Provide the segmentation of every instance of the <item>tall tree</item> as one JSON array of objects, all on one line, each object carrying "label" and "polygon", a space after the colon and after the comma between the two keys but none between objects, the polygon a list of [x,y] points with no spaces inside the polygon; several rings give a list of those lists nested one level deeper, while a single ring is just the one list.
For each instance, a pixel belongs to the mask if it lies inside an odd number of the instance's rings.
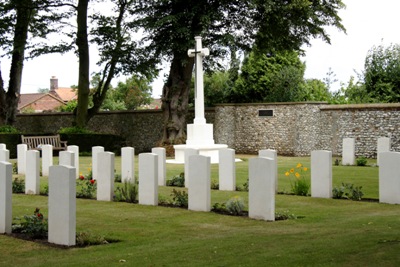
[{"label": "tall tree", "polygon": [[[145,52],[137,46],[136,41],[132,38],[138,30],[137,25],[133,24],[133,19],[129,16],[137,0],[111,0],[113,7],[109,16],[103,13],[95,12],[92,16],[88,17],[88,7],[90,0],[79,0],[77,8],[77,22],[78,28],[76,42],[78,48],[79,62],[78,103],[76,111],[75,124],[79,127],[84,128],[88,122],[100,109],[105,99],[113,78],[121,73],[125,74],[140,73],[150,80],[157,74],[155,66],[158,60]],[[102,66],[102,70],[98,74],[100,78],[94,91],[93,96],[93,104],[90,108],[88,107],[90,90],[89,85],[89,42],[96,44],[99,49],[100,59],[98,65]],[[90,31],[87,30],[90,24]]]},{"label": "tall tree", "polygon": [[141,1],[136,12],[140,15],[140,25],[144,27],[146,36],[143,40],[149,43],[148,49],[155,52],[155,56],[163,56],[171,61],[169,74],[163,88],[162,107],[164,114],[164,131],[162,143],[183,143],[186,138],[185,131],[190,79],[192,75],[193,59],[187,56],[187,50],[194,47],[194,37],[202,34],[205,46],[211,48],[212,56],[208,58],[208,66],[216,62],[230,51],[227,47],[248,50],[255,42],[261,51],[272,52],[283,50],[299,50],[302,44],[308,44],[311,37],[320,37],[329,42],[329,37],[323,27],[329,24],[344,30],[341,20],[337,13],[344,5],[341,0],[313,1],[306,0],[294,1],[268,0],[224,0],[220,1],[208,0],[154,0],[152,1]]},{"label": "tall tree", "polygon": [[234,102],[250,103],[253,102],[285,102],[298,101],[303,81],[305,66],[299,58],[298,53],[294,52],[279,52],[273,55],[269,54],[257,53],[252,52],[246,59],[243,64],[240,75],[235,84],[229,97]]},{"label": "tall tree", "polygon": [[400,102],[400,44],[393,44],[385,48],[383,45],[373,47],[369,52],[365,60],[364,77],[365,90],[372,98],[380,102]]},{"label": "tall tree", "polygon": [[[4,51],[5,55],[11,56],[11,63],[8,89],[4,88],[3,81],[0,85],[0,124],[14,124],[21,87],[22,73],[27,50],[31,52],[31,56],[36,56],[44,52],[48,52],[58,50],[55,45],[51,50],[46,44],[35,44],[29,41],[29,33],[33,38],[44,38],[49,34],[58,31],[58,27],[54,24],[64,16],[58,13],[55,7],[59,7],[58,0],[49,1],[43,0],[11,0],[9,1],[0,1],[0,49]],[[3,80],[0,72],[0,80]]]}]

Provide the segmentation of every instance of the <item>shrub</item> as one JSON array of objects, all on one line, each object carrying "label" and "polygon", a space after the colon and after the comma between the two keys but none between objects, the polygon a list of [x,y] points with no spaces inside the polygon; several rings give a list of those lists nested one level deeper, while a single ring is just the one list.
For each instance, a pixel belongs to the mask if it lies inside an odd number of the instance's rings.
[{"label": "shrub", "polygon": [[61,128],[58,132],[58,133],[63,134],[86,134],[95,133],[92,131],[88,130],[88,129],[75,126],[71,127],[69,127]]},{"label": "shrub", "polygon": [[130,181],[125,181],[122,185],[122,187],[117,186],[115,193],[115,200],[121,202],[135,203],[137,202],[138,190],[138,184]]},{"label": "shrub", "polygon": [[357,158],[356,161],[356,165],[359,166],[366,166],[367,164],[367,158],[362,156],[362,157]]},{"label": "shrub", "polygon": [[19,130],[16,128],[10,125],[3,125],[1,126],[0,127],[0,133],[19,133]]},{"label": "shrub", "polygon": [[166,181],[166,185],[169,186],[184,187],[185,183],[185,179],[184,174],[183,172],[178,175],[175,176],[171,179]]},{"label": "shrub", "polygon": [[36,208],[33,215],[24,215],[23,219],[17,218],[16,219],[16,220],[20,220],[22,222],[19,224],[14,224],[12,228],[12,231],[16,233],[22,233],[27,235],[31,238],[45,238],[47,237],[48,229],[48,225],[47,221],[44,217],[39,208]]},{"label": "shrub", "polygon": [[[307,196],[310,188],[310,183],[305,180],[304,175],[302,175],[303,172],[307,172],[308,168],[303,166],[301,163],[298,163],[296,167],[297,168],[292,168],[289,170],[285,172],[285,176],[289,177],[291,185],[292,191],[295,195],[306,196]],[[294,183],[290,178],[291,176],[294,176]]]},{"label": "shrub", "polygon": [[24,180],[20,180],[17,178],[15,178],[12,182],[12,192],[15,193],[25,193],[25,182]]},{"label": "shrub", "polygon": [[228,212],[233,215],[240,215],[243,213],[245,206],[243,199],[237,196],[235,196],[228,200],[225,205]]},{"label": "shrub", "polygon": [[346,183],[342,183],[342,186],[338,187],[340,188],[334,187],[332,191],[333,195],[333,198],[338,198],[336,199],[343,198],[350,199],[352,200],[359,201],[363,198],[361,197],[365,194],[361,191],[362,187],[363,186],[357,187],[352,184]]},{"label": "shrub", "polygon": [[173,189],[172,193],[171,194],[173,202],[171,203],[175,206],[182,207],[188,207],[188,196],[187,192],[182,190],[183,191]]}]

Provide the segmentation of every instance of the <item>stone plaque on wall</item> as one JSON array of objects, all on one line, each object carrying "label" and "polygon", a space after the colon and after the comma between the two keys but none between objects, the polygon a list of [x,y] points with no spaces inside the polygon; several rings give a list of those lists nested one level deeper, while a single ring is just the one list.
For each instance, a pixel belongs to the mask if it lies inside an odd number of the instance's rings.
[{"label": "stone plaque on wall", "polygon": [[273,110],[259,110],[258,113],[259,113],[259,117],[272,117],[273,115]]}]

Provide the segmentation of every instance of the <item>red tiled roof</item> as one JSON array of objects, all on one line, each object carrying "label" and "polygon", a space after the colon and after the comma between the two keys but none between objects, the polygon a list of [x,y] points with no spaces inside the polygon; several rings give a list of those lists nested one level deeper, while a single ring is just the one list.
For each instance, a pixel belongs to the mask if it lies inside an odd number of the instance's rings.
[{"label": "red tiled roof", "polygon": [[72,88],[66,88],[60,87],[56,89],[55,90],[55,91],[58,97],[65,102],[68,102],[72,100],[77,99],[77,90]]}]

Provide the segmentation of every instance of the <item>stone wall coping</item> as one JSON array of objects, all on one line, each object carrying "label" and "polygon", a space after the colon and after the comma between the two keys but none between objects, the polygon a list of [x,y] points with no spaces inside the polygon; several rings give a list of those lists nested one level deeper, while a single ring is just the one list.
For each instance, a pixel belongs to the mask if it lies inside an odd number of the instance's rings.
[{"label": "stone wall coping", "polygon": [[324,105],[320,106],[320,110],[340,110],[359,109],[400,109],[400,103],[378,103],[374,104],[370,103],[372,104],[353,104],[333,105]]},{"label": "stone wall coping", "polygon": [[328,103],[326,102],[310,101],[306,101],[304,102],[274,102],[256,103],[226,103],[216,104],[216,107],[221,106],[257,106],[276,105],[323,105]]}]

